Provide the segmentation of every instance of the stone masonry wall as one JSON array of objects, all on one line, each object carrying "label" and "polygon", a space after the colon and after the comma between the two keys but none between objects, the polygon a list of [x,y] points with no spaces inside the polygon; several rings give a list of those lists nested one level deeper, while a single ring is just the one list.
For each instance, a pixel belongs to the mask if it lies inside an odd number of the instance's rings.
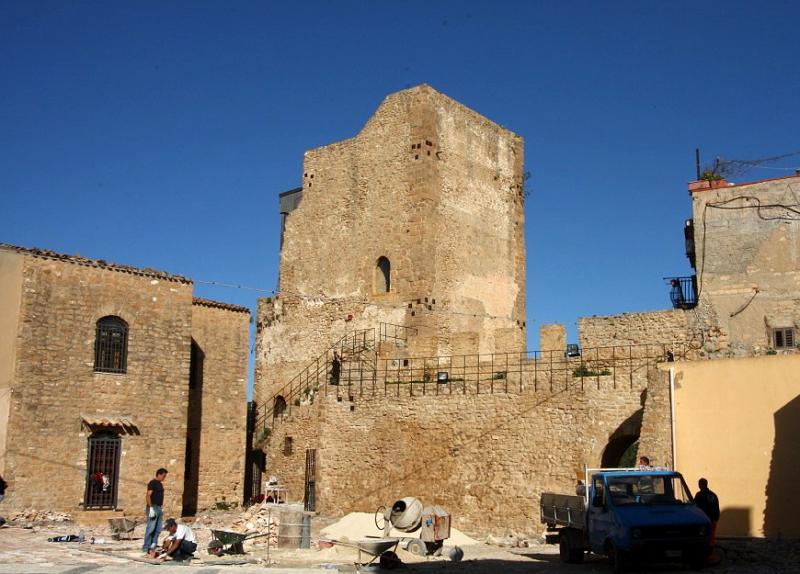
[{"label": "stone masonry wall", "polygon": [[650,369],[647,374],[648,380],[648,385],[641,426],[638,451],[638,455],[646,455],[650,458],[652,465],[673,467],[671,400],[669,381],[668,362],[657,368]]},{"label": "stone masonry wall", "polygon": [[[180,512],[183,481],[187,399],[189,370],[192,287],[190,283],[36,257],[25,256],[21,305],[13,389],[11,393],[5,479],[12,485],[3,504],[12,508],[29,507],[74,511],[79,509],[84,497],[89,431],[81,424],[81,417],[125,416],[137,424],[138,434],[123,434],[119,482],[119,507],[137,513],[143,508],[145,485],[160,465],[168,469],[165,504],[168,513]],[[93,369],[96,320],[107,315],[118,315],[129,324],[127,374],[94,373]]]},{"label": "stone masonry wall", "polygon": [[5,468],[11,391],[13,385],[21,296],[23,264],[24,260],[21,255],[0,249],[0,476],[7,476]]},{"label": "stone masonry wall", "polygon": [[695,345],[696,336],[690,326],[690,319],[686,316],[691,312],[678,309],[636,313],[625,313],[621,315],[582,317],[578,320],[580,346],[583,348],[595,348],[619,345],[640,345],[659,344],[674,345],[678,348],[688,348]]},{"label": "stone masonry wall", "polygon": [[243,486],[247,406],[247,370],[249,351],[249,313],[230,309],[196,299],[192,309],[192,338],[203,353],[202,368],[201,419],[199,457],[198,503],[200,509],[212,507],[216,502],[241,503],[243,496]]},{"label": "stone masonry wall", "polygon": [[[521,389],[478,395],[473,387],[464,395],[458,386],[450,395],[443,387],[428,384],[426,394],[420,389],[389,387],[384,394],[337,388],[320,389],[312,403],[293,408],[274,427],[268,441],[268,474],[274,474],[289,485],[291,499],[303,498],[305,448],[317,448],[317,511],[338,514],[354,511],[372,511],[403,496],[418,496],[427,504],[439,504],[450,510],[456,527],[473,533],[542,533],[538,517],[538,498],[543,491],[573,492],[577,473],[586,465],[599,465],[605,445],[620,425],[640,409],[646,380],[638,375],[613,380],[612,376],[565,381],[563,373],[542,373],[538,384],[527,374]],[[286,456],[282,451],[287,436],[292,438],[293,454]]]},{"label": "stone masonry wall", "polygon": [[558,352],[562,353],[566,351],[567,338],[566,337],[566,330],[564,326],[560,324],[550,324],[540,326],[540,341],[539,350],[542,352]]}]

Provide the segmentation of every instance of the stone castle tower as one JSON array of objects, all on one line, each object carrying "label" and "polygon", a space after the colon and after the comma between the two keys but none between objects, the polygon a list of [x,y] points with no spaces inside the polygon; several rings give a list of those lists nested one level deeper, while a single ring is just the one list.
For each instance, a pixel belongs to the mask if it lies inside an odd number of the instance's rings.
[{"label": "stone castle tower", "polygon": [[414,357],[521,351],[526,349],[523,184],[523,139],[425,84],[389,95],[356,137],[305,152],[301,187],[280,195],[282,217],[279,296],[259,301],[257,336],[256,401],[262,404],[301,371],[338,344],[345,351],[365,329],[374,329],[374,349],[377,356],[402,360]]}]

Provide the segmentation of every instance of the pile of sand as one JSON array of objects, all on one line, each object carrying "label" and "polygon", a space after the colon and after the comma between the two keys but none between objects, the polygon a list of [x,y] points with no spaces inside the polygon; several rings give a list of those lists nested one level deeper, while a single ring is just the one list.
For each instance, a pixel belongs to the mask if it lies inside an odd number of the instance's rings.
[{"label": "pile of sand", "polygon": [[[337,522],[321,530],[321,538],[345,541],[352,541],[368,537],[380,537],[384,533],[376,527],[373,513],[355,512],[347,515]],[[480,543],[454,528],[450,528],[450,537],[444,543],[448,545],[466,546]],[[394,537],[420,538],[421,529],[411,533],[406,533],[393,529],[389,535]],[[378,522],[382,524],[382,519]]]}]

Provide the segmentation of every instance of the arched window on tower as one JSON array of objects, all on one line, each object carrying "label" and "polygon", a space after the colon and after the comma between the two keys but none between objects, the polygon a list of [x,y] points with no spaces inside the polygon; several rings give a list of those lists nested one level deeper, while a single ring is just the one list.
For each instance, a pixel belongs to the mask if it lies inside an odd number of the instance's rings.
[{"label": "arched window on tower", "polygon": [[378,259],[376,264],[374,282],[374,291],[377,293],[386,293],[390,292],[391,286],[391,265],[389,259],[381,255]]}]

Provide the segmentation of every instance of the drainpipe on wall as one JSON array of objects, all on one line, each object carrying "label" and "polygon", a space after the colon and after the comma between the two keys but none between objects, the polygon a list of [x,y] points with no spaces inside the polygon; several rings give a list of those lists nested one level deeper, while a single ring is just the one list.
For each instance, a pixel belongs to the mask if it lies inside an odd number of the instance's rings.
[{"label": "drainpipe on wall", "polygon": [[671,444],[673,461],[673,469],[677,470],[678,468],[676,450],[675,411],[674,380],[674,367],[670,367],[669,372],[670,411],[671,440]]}]

